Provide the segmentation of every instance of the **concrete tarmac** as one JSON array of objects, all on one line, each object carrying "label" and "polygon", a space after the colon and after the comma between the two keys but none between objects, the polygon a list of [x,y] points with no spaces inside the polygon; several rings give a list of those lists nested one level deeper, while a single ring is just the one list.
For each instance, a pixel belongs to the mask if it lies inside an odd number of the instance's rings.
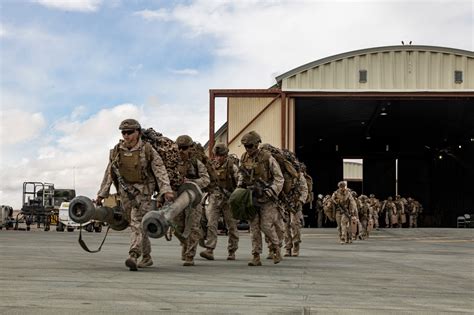
[{"label": "concrete tarmac", "polygon": [[[249,234],[242,231],[236,261],[226,261],[227,238],[220,235],[214,261],[207,261],[197,255],[194,267],[183,267],[180,259],[181,249],[177,240],[151,239],[154,266],[131,273],[123,263],[128,256],[129,232],[111,231],[101,252],[93,255],[84,251],[78,245],[78,232],[57,232],[53,231],[0,231],[0,314],[269,314],[443,314],[474,313],[474,229],[383,229],[374,232],[368,240],[358,241],[351,245],[339,245],[335,229],[304,229],[301,256],[285,258],[280,264],[274,265],[272,261],[264,259],[261,267],[247,267],[251,250]],[[106,230],[101,233],[83,233],[89,248],[97,248]]]}]

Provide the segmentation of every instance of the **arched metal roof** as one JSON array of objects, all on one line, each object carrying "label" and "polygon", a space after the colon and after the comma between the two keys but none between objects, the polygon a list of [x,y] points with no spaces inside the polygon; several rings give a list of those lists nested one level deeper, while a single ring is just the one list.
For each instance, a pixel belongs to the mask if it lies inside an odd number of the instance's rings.
[{"label": "arched metal roof", "polygon": [[375,53],[403,51],[407,52],[414,51],[422,51],[440,53],[464,56],[474,58],[474,52],[466,50],[444,47],[420,45],[398,45],[394,46],[388,46],[369,48],[352,51],[339,54],[323,58],[306,64],[293,69],[277,77],[276,80],[278,83],[287,78],[299,73],[319,66],[328,63],[347,58]]}]

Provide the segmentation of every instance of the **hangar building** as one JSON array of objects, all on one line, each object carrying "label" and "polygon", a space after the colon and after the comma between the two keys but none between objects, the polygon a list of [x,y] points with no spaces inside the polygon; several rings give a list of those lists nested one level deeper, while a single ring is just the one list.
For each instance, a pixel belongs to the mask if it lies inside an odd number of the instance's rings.
[{"label": "hangar building", "polygon": [[[239,146],[242,135],[252,130],[258,131],[264,142],[294,151],[306,165],[315,182],[314,194],[328,194],[335,190],[338,182],[343,178],[343,159],[363,159],[362,181],[354,188],[358,193],[375,194],[381,200],[397,194],[419,200],[424,205],[423,226],[454,226],[458,215],[474,212],[474,192],[473,188],[474,170],[474,52],[451,48],[428,46],[403,45],[372,48],[348,52],[328,57],[300,66],[277,77],[277,84],[269,89],[210,90],[210,133],[209,148],[213,147],[216,137],[228,144],[230,151],[240,156],[244,148]],[[228,122],[216,134],[214,124],[216,97],[226,97]]]}]

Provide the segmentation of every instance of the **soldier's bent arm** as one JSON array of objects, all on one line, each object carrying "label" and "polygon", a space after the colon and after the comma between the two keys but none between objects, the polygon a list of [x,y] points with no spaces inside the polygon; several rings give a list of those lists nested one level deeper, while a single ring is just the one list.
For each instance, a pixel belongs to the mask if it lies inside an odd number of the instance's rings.
[{"label": "soldier's bent arm", "polygon": [[234,163],[232,167],[232,173],[231,175],[234,179],[236,184],[237,183],[238,185],[239,181],[239,169]]},{"label": "soldier's bent arm", "polygon": [[303,173],[300,173],[299,176],[299,185],[298,190],[299,188],[300,196],[299,201],[303,203],[306,201],[309,193],[308,189],[307,182]]},{"label": "soldier's bent arm", "polygon": [[166,168],[161,157],[154,148],[152,150],[151,168],[153,173],[155,177],[158,184],[160,193],[163,193],[172,192],[172,189],[170,185],[170,182]]},{"label": "soldier's bent arm", "polygon": [[207,187],[210,183],[210,177],[207,171],[206,167],[201,161],[197,160],[198,175],[199,177],[200,178],[189,180],[195,182],[201,189]]},{"label": "soldier's bent arm", "polygon": [[109,162],[105,171],[103,179],[99,190],[97,194],[97,196],[104,198],[108,197],[110,192],[110,188],[113,182],[112,175],[112,171],[111,162],[109,159]]},{"label": "soldier's bent arm", "polygon": [[271,183],[271,187],[276,194],[278,195],[281,191],[283,187],[284,182],[284,178],[281,170],[277,161],[271,156],[269,159],[269,164],[270,172],[272,173],[273,177],[273,182]]}]

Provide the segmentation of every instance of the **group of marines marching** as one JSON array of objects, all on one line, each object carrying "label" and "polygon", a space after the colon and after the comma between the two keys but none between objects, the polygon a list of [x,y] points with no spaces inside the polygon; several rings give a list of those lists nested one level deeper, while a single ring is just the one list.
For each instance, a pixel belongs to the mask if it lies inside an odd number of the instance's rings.
[{"label": "group of marines marching", "polygon": [[[218,223],[222,214],[228,231],[227,260],[235,260],[239,242],[235,212],[231,209],[229,201],[237,190],[251,191],[251,210],[256,212],[247,218],[250,228],[252,257],[247,266],[262,266],[263,239],[269,248],[267,258],[278,264],[285,257],[299,256],[303,215],[302,211],[304,203],[312,203],[312,179],[306,172],[306,167],[294,157],[292,167],[285,164],[281,167],[275,158],[266,148],[257,132],[251,131],[240,138],[245,151],[239,160],[230,156],[228,148],[223,144],[216,144],[213,150],[214,157],[211,169],[191,153],[195,143],[189,135],[180,135],[172,146],[177,145],[178,153],[175,172],[180,176],[171,175],[164,162],[171,162],[166,156],[162,157],[149,142],[141,140],[143,130],[136,119],[125,119],[119,126],[123,138],[110,152],[109,161],[96,200],[97,205],[101,205],[103,200],[108,197],[111,186],[115,186],[121,202],[122,211],[131,228],[129,256],[124,263],[132,271],[153,265],[150,241],[141,224],[144,215],[154,209],[152,198],[156,190],[161,192],[155,202],[161,205],[174,202],[178,186],[186,182],[192,182],[207,193],[207,202],[189,206],[172,220],[173,233],[181,243],[181,258],[184,266],[193,266],[198,244],[206,248],[198,254],[208,260],[213,260],[218,237]],[[389,198],[381,204],[372,194],[369,199],[363,195],[358,197],[348,189],[346,182],[340,182],[338,190],[324,198],[320,195],[316,202],[317,208],[324,211],[325,215],[337,221],[340,242],[350,243],[354,237],[367,238],[372,227],[378,228],[378,216],[385,212],[388,227],[402,226],[408,214],[410,227],[416,227],[416,217],[421,211],[421,205],[410,198],[406,199],[397,196],[395,202]],[[291,190],[288,191],[289,173],[291,173]],[[207,218],[207,225],[203,227],[202,217]]]},{"label": "group of marines marching", "polygon": [[338,183],[338,189],[331,195],[323,196],[319,194],[316,204],[318,220],[322,220],[323,214],[328,217],[331,221],[335,220],[337,223],[337,228],[339,239],[342,244],[352,243],[353,239],[367,239],[371,231],[379,228],[379,223],[381,218],[384,223],[386,228],[400,228],[408,223],[408,228],[416,228],[419,214],[423,211],[422,205],[416,200],[410,197],[406,198],[396,195],[395,200],[390,196],[382,202],[376,198],[374,194],[358,196],[356,192],[348,188],[346,180]]}]

